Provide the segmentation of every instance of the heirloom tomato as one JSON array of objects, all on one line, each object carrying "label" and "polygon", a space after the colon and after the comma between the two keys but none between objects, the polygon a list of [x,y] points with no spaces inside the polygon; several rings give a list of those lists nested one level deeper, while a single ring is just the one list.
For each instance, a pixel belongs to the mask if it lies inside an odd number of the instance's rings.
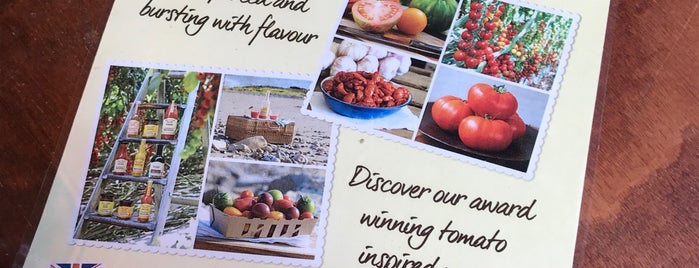
[{"label": "heirloom tomato", "polygon": [[509,124],[502,120],[501,120],[474,115],[473,116],[469,116],[462,120],[458,128],[458,135],[463,144],[471,148],[484,151],[501,151],[507,148],[510,144],[512,140],[512,130]]},{"label": "heirloom tomato", "polygon": [[468,116],[473,114],[467,103],[462,99],[455,96],[448,95],[440,98],[434,103],[431,110],[433,119],[438,126],[443,130],[452,132],[457,130],[460,122]]},{"label": "heirloom tomato", "polygon": [[470,108],[473,110],[475,114],[482,116],[488,115],[496,119],[506,119],[513,115],[516,112],[518,105],[516,98],[502,86],[497,86],[493,87],[483,83],[475,83],[469,90],[467,95]]},{"label": "heirloom tomato", "polygon": [[526,131],[526,126],[524,122],[521,118],[517,113],[516,113],[506,120],[506,121],[510,126],[512,130],[513,134],[512,140],[513,139],[514,140],[524,136],[524,135]]}]

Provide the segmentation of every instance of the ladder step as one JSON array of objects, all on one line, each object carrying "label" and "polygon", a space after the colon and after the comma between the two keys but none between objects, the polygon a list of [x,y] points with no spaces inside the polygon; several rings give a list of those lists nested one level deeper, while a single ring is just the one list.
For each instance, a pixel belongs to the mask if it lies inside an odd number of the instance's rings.
[{"label": "ladder step", "polygon": [[[166,109],[168,108],[170,104],[168,103],[140,103],[139,106],[139,108],[144,109]],[[176,104],[176,108],[177,107],[180,109],[186,109],[186,104]],[[133,105],[133,103],[129,104],[132,105]]]},{"label": "ladder step", "polygon": [[[146,138],[146,143],[159,144],[165,144],[176,145],[177,141],[177,140],[157,139]],[[131,142],[136,143],[140,142],[143,138],[131,138],[123,137],[118,140],[121,142]]]},{"label": "ladder step", "polygon": [[136,220],[137,216],[133,216],[130,220],[123,220],[110,215],[110,217],[97,215],[97,213],[90,213],[85,215],[85,220],[102,223],[119,226],[126,227],[135,228],[144,230],[151,231],[155,230],[155,222],[141,223]]},{"label": "ladder step", "polygon": [[167,183],[167,178],[161,178],[163,179],[158,178],[144,177],[139,177],[127,175],[117,175],[109,173],[104,178],[116,180],[129,181],[143,183],[147,183],[149,179],[150,180],[154,181],[152,182],[154,183],[162,185],[166,185]]}]

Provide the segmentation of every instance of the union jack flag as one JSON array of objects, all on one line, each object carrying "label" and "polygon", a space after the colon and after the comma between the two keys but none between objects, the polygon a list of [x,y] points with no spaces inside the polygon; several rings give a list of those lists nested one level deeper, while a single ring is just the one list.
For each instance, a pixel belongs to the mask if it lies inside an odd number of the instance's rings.
[{"label": "union jack flag", "polygon": [[51,264],[50,268],[102,268],[103,266],[99,263],[55,263]]}]

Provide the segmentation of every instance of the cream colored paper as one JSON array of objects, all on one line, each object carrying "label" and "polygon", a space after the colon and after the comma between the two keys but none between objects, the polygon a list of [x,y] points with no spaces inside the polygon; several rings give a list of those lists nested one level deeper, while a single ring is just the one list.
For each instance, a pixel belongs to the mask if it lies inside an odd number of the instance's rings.
[{"label": "cream colored paper", "polygon": [[[401,258],[431,262],[440,257],[437,267],[460,267],[467,264],[478,267],[566,267],[572,264],[587,154],[609,3],[605,1],[562,2],[540,0],[533,3],[578,14],[581,18],[534,177],[530,182],[345,128],[340,130],[328,215],[322,267],[371,267],[356,262],[362,252],[394,254]],[[186,24],[142,17],[137,14],[148,1],[127,0],[115,2],[88,80],[39,226],[25,263],[25,267],[46,267],[53,262],[98,262],[107,267],[142,267],[149,264],[174,267],[236,266],[253,267],[279,267],[275,264],[193,256],[194,253],[170,254],[70,245],[71,216],[82,189],[82,180],[92,144],[88,141],[93,133],[101,98],[101,88],[108,61],[169,64],[176,66],[194,66],[219,70],[233,69],[306,74],[314,74],[333,33],[340,10],[346,3],[339,1],[308,1],[306,13],[245,4],[233,0],[193,1],[151,1],[154,5],[195,8],[197,13],[223,18],[250,13],[253,26],[260,23],[271,13],[279,26],[319,35],[318,39],[303,45],[257,37],[249,46],[251,36],[235,32],[204,29],[194,36],[185,35]],[[370,191],[363,187],[348,185],[357,165],[364,165],[385,178],[432,188],[432,193],[441,190],[469,195],[466,203],[476,197],[527,205],[536,199],[532,212],[537,218],[529,220],[475,211],[462,203],[455,206],[433,203],[430,193],[416,199]],[[409,249],[406,234],[362,226],[359,222],[362,213],[377,214],[388,210],[387,217],[406,220],[412,215],[418,218],[413,221],[435,226],[435,230],[419,250]],[[439,230],[452,219],[452,228],[471,234],[491,236],[498,229],[498,237],[507,239],[507,248],[500,253],[438,240]]]}]

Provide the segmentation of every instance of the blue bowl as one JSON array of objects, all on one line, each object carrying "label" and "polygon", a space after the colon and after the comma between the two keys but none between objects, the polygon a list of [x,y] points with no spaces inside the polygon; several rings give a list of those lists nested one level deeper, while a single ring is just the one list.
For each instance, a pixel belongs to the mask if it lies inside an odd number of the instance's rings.
[{"label": "blue bowl", "polygon": [[[404,103],[400,105],[392,107],[367,107],[348,103],[338,99],[328,94],[322,87],[322,81],[321,83],[321,90],[323,93],[325,101],[329,108],[335,112],[344,116],[361,119],[372,119],[381,118],[396,113],[403,107],[409,104],[412,99],[412,95],[410,95],[408,100]],[[334,77],[323,78],[323,82]]]}]

